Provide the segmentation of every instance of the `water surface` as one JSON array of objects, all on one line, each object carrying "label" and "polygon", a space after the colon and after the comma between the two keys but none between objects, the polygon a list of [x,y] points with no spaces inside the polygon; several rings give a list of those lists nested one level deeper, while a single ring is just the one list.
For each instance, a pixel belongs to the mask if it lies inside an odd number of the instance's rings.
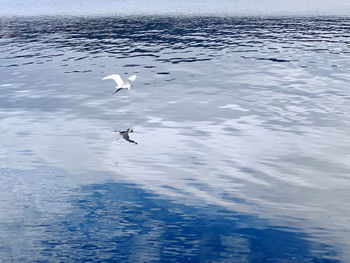
[{"label": "water surface", "polygon": [[[350,20],[346,18],[275,18],[161,17],[66,17],[0,18],[0,129],[2,135],[0,139],[0,258],[6,261],[25,261],[169,262],[349,262],[350,182],[349,106],[350,94]],[[122,91],[112,96],[115,83],[100,78],[117,72],[124,77],[134,74],[138,76],[130,92]],[[133,128],[128,141],[119,133]]]}]

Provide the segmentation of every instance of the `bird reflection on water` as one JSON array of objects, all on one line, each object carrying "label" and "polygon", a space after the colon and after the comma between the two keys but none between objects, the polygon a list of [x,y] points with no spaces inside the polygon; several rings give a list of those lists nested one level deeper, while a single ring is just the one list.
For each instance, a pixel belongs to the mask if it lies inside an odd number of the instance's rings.
[{"label": "bird reflection on water", "polygon": [[127,130],[123,131],[116,131],[114,132],[118,132],[120,136],[120,137],[116,139],[119,140],[121,138],[122,138],[130,143],[137,144],[138,144],[138,143],[131,139],[130,140],[129,134],[132,133],[133,133],[133,129],[128,128]]}]

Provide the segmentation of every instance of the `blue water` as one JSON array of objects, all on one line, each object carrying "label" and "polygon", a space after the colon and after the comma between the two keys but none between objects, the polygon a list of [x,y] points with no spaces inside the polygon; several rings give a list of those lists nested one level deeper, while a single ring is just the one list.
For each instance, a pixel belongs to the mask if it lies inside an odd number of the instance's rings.
[{"label": "blue water", "polygon": [[[350,107],[350,19],[337,17],[279,18],[255,17],[188,17],[136,16],[132,17],[26,17],[0,18],[0,223],[0,262],[350,262],[350,191]],[[137,78],[130,91],[123,90],[112,96],[114,82],[100,78],[117,72],[124,78],[136,73]],[[128,137],[119,133],[133,128]]]}]

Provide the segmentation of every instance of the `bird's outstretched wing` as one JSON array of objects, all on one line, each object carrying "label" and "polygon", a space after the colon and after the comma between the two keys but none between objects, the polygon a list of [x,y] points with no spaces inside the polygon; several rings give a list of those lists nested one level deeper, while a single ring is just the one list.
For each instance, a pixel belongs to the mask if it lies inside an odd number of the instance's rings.
[{"label": "bird's outstretched wing", "polygon": [[136,77],[136,75],[133,75],[129,77],[128,80],[133,81],[135,81]]},{"label": "bird's outstretched wing", "polygon": [[130,140],[129,133],[123,133],[122,135],[123,139],[131,143],[138,144],[138,143],[131,139]]},{"label": "bird's outstretched wing", "polygon": [[124,83],[124,82],[121,78],[119,74],[114,74],[107,76],[103,78],[101,78],[103,79],[101,80],[112,79],[117,83],[118,87],[122,86]]}]

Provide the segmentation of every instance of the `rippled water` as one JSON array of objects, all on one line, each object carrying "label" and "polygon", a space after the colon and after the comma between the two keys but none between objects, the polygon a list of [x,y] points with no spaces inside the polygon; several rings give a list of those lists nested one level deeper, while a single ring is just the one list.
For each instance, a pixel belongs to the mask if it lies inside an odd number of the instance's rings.
[{"label": "rippled water", "polygon": [[[0,18],[0,132],[0,262],[16,261],[67,262],[87,261],[98,262],[350,262],[350,142],[350,20],[346,18],[226,18],[204,17],[72,17]],[[118,72],[124,77],[134,74],[138,76],[131,90],[112,95],[114,83],[100,78]],[[119,133],[133,128],[128,138]]]}]

